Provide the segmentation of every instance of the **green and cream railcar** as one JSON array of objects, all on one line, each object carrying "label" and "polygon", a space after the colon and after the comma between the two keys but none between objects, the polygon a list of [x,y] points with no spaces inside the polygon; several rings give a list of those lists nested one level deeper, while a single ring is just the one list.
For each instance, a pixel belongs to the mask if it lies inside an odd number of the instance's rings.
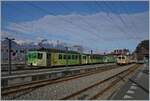
[{"label": "green and cream railcar", "polygon": [[93,63],[103,63],[103,56],[102,55],[95,54],[91,55],[92,64]]},{"label": "green and cream railcar", "polygon": [[88,64],[88,56],[85,54],[81,54],[81,63],[79,64]]},{"label": "green and cream railcar", "polygon": [[29,53],[28,51],[27,57],[27,61],[28,65],[35,66],[47,66],[47,61],[46,56],[47,58],[47,53],[45,52],[34,51],[30,51]]},{"label": "green and cream railcar", "polygon": [[28,56],[27,61],[28,65],[32,66],[45,67],[59,66],[72,65],[79,65],[80,63],[80,55],[79,53],[70,51],[67,54],[65,51],[49,50],[36,50],[32,51],[32,50],[28,52]]},{"label": "green and cream railcar", "polygon": [[71,53],[69,53],[65,54],[67,53],[62,53],[52,52],[51,54],[51,58],[52,62],[51,60],[51,66],[57,66],[70,65],[78,65],[79,63],[79,54]]},{"label": "green and cream railcar", "polygon": [[27,61],[28,65],[32,66],[43,67],[49,67],[58,66],[75,65],[88,64],[105,63],[115,62],[115,58],[112,56],[108,56],[110,55],[106,56],[97,54],[82,54],[77,52],[71,51],[65,52],[67,51],[57,50],[49,50],[45,49],[47,50],[32,50],[27,53]]},{"label": "green and cream railcar", "polygon": [[104,60],[104,63],[115,63],[116,62],[116,58],[112,55],[104,55],[103,60],[104,58],[103,62]]}]

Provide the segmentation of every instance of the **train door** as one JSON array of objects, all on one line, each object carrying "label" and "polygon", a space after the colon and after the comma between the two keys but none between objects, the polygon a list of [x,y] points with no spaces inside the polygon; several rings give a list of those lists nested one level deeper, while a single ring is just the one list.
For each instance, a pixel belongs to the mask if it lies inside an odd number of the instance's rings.
[{"label": "train door", "polygon": [[47,67],[50,67],[51,65],[51,54],[49,53],[47,53]]}]

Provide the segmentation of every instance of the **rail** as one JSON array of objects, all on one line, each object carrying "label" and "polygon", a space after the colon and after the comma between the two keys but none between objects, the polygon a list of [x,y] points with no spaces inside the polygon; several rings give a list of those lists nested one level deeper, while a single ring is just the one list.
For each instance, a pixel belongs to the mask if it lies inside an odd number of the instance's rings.
[{"label": "rail", "polygon": [[19,85],[14,86],[10,87],[2,88],[2,90],[1,95],[3,96],[16,93],[19,92],[25,91],[26,90],[33,89],[41,87],[48,85],[62,82],[70,80],[75,79],[82,77],[88,76],[94,74],[103,72],[109,70],[121,67],[122,66],[117,66],[117,67],[113,65],[113,66],[110,67],[110,65],[107,69],[106,66],[104,70],[104,68],[97,69],[99,70],[90,71],[82,73],[75,75],[69,76],[62,78],[54,80],[46,80],[34,81],[30,83]]},{"label": "rail", "polygon": [[95,99],[106,91],[112,87],[117,83],[123,78],[128,75],[128,74],[132,72],[138,67],[140,66],[138,65],[132,67],[135,67],[133,68],[129,68],[121,72],[106,79],[102,81],[100,81],[92,85],[82,89],[69,95],[65,97],[60,99],[61,100],[67,100],[78,95],[79,95],[84,92],[95,87],[96,86],[97,86],[110,80],[113,79],[118,76],[122,74],[122,73],[129,72],[123,76],[119,78],[116,79],[118,80],[116,80],[111,83],[110,84],[110,85],[101,91],[97,93],[97,94],[90,98],[88,99],[92,100]]}]

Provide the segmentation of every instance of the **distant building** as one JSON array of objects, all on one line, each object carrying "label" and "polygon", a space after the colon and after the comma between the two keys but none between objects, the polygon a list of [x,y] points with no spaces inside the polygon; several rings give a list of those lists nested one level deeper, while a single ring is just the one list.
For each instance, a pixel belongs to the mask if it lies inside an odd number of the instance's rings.
[{"label": "distant building", "polygon": [[147,58],[149,58],[149,40],[143,40],[145,41],[141,41],[141,44],[140,42],[136,48],[135,52],[137,60],[144,60],[145,56]]},{"label": "distant building", "polygon": [[[12,59],[10,60],[12,60],[12,64],[26,63],[25,62],[25,52],[24,48],[23,48],[15,42],[13,41],[12,40],[11,47],[12,45],[11,50],[11,55]],[[8,62],[9,59],[8,54],[9,54],[8,50],[9,52],[8,47],[8,41],[7,40],[3,40],[2,42],[1,40],[1,64],[8,64],[9,60]]]},{"label": "distant building", "polygon": [[110,53],[116,56],[119,55],[129,55],[130,53],[131,52],[127,49],[117,49],[112,52]]},{"label": "distant building", "polygon": [[72,47],[74,51],[79,51],[77,52],[83,53],[84,49],[82,46],[78,45],[75,45]]}]

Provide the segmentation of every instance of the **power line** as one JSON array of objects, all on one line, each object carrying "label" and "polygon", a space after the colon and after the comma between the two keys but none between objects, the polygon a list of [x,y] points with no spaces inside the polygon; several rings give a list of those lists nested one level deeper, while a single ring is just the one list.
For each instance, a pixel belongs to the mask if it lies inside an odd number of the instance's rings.
[{"label": "power line", "polygon": [[[107,9],[110,10],[112,13],[113,11],[112,10],[106,2],[104,2],[105,7],[109,8]],[[126,35],[126,32],[121,28],[123,27],[121,27],[116,23],[115,23],[122,32]],[[112,20],[113,22],[113,18],[112,17],[108,15]],[[123,23],[121,19],[120,19],[123,24],[124,26],[124,21]],[[117,16],[117,15],[116,14],[116,16]]]},{"label": "power line", "polygon": [[[109,15],[109,13],[106,9],[107,7],[108,11],[109,9],[105,3],[104,1],[104,6],[105,8],[103,8],[97,1],[95,4],[102,9],[105,10],[107,11],[107,16],[107,17],[110,19],[105,21],[109,21],[107,22],[112,23],[113,22],[117,29],[118,29],[122,32],[123,32],[125,36],[126,34],[126,33],[116,22],[112,17],[112,16]],[[105,18],[105,17],[104,16],[104,18]]]},{"label": "power line", "polygon": [[[71,24],[76,27],[85,31],[89,32],[93,33],[93,31],[90,31],[89,28],[83,28],[85,27],[80,26],[79,28],[79,26],[75,24],[71,21],[65,19],[61,19],[64,21]],[[27,3],[30,5],[36,8],[41,10],[42,11],[48,13],[46,14],[50,14],[54,15],[55,14],[42,8],[38,6],[31,3]],[[98,35],[94,34],[96,37],[96,38],[99,37]],[[86,30],[88,29],[88,31]]]},{"label": "power line", "polygon": [[[132,26],[133,31],[136,33],[138,33],[135,27],[136,27],[136,26],[131,16],[129,16],[131,20],[130,22]],[[128,7],[129,9],[128,5],[127,5],[123,6],[123,7],[126,12],[129,11]],[[131,12],[131,9],[130,10]]]},{"label": "power line", "polygon": [[[97,27],[91,25],[90,23],[86,21],[80,16],[80,20],[81,18],[83,23],[84,22],[87,26],[90,26],[90,30],[92,28],[98,31],[100,30],[95,28]],[[68,10],[69,9],[71,9],[65,6],[61,5],[62,7]],[[98,35],[101,39],[103,37]],[[97,36],[97,32],[96,35]],[[89,30],[89,29],[88,28],[88,30]]]},{"label": "power line", "polygon": [[[27,31],[25,30],[28,26],[22,24],[16,23],[14,24],[18,25],[16,26],[22,30]],[[15,8],[15,9],[20,11],[21,13],[22,11],[20,9],[14,6],[12,7]],[[71,40],[72,41],[77,43],[79,41]],[[65,30],[64,28],[63,30]],[[68,28],[67,30],[69,30]],[[42,10],[42,12],[43,12],[43,11]]]},{"label": "power line", "polygon": [[[126,24],[126,22],[124,21],[123,17],[120,14],[118,14],[118,17],[124,26],[128,29],[130,27]],[[111,7],[107,3],[105,3],[107,7],[112,11]],[[120,12],[119,12],[120,13]],[[133,28],[133,27],[132,28]],[[133,31],[133,30],[132,30]]]}]

